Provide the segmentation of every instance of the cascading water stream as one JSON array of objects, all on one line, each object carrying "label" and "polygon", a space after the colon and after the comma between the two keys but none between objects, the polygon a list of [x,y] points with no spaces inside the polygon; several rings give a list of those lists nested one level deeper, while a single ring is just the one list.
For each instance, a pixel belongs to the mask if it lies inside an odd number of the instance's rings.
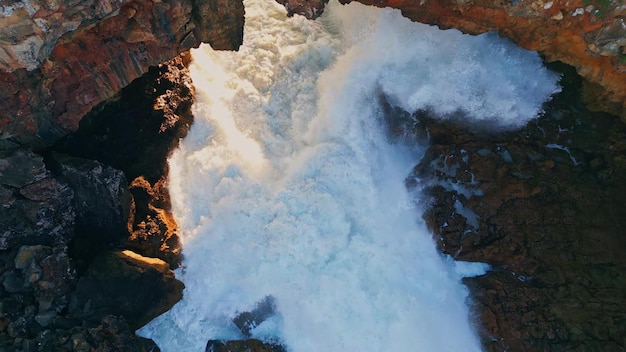
[{"label": "cascading water stream", "polygon": [[490,34],[474,37],[413,23],[401,17],[400,12],[331,2],[322,18],[312,22],[299,17],[287,19],[283,8],[271,0],[246,0],[245,41],[239,52],[215,52],[204,46],[193,53],[192,77],[197,90],[194,127],[170,160],[170,191],[183,242],[184,267],[176,273],[185,284],[184,300],[137,332],[156,341],[163,351],[203,351],[208,339],[240,339],[245,337],[232,321],[239,313],[252,310],[267,297],[272,297],[275,308],[272,315],[249,332],[253,338],[280,342],[290,351],[480,351],[480,346],[469,320],[465,289],[460,282],[461,276],[483,273],[485,265],[453,262],[439,254],[415,204],[404,185],[404,179],[422,155],[422,148],[387,139],[378,97],[383,96],[392,104],[409,112],[427,108],[442,117],[462,111],[467,121],[502,128],[518,128],[537,115],[541,103],[557,90],[555,75],[546,71],[538,57]]}]

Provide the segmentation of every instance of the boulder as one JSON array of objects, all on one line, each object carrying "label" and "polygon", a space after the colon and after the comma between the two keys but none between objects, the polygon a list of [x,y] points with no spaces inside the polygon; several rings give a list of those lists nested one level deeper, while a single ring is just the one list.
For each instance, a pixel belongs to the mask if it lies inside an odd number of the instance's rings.
[{"label": "boulder", "polygon": [[268,296],[258,302],[252,310],[239,313],[233,320],[233,322],[246,337],[251,337],[251,330],[273,315],[274,315],[276,310],[274,298],[272,296]]},{"label": "boulder", "polygon": [[108,315],[123,316],[132,329],[137,329],[170,308],[181,299],[184,286],[180,281],[176,280],[167,263],[159,259],[144,257],[129,250],[104,252],[94,259],[85,274],[79,279],[76,289],[73,293],[70,308],[71,316],[86,320],[98,319]]}]

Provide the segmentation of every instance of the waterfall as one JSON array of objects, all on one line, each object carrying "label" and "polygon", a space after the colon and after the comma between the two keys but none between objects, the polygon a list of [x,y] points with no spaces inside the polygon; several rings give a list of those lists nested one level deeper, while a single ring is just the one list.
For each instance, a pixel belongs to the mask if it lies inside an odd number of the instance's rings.
[{"label": "waterfall", "polygon": [[538,115],[541,103],[558,90],[556,76],[545,69],[536,53],[525,51],[494,35],[468,36],[454,30],[444,31],[404,19],[396,10],[330,3],[321,19],[287,18],[283,8],[271,0],[246,0],[246,27],[240,52],[216,52],[206,45],[193,52],[192,77],[196,87],[195,124],[170,160],[170,189],[174,213],[181,230],[184,260],[176,275],[186,284],[183,300],[137,332],[156,341],[163,351],[203,351],[208,339],[241,339],[247,336],[232,322],[237,316],[271,300],[271,310],[266,318],[245,332],[257,339],[279,342],[292,352],[325,351],[480,351],[480,344],[470,320],[466,289],[461,283],[462,275],[479,275],[487,269],[482,263],[458,263],[438,253],[431,235],[422,220],[419,202],[405,189],[404,180],[423,154],[424,148],[391,138],[386,134],[379,97],[408,112],[426,109],[443,118],[462,117],[469,123],[498,128],[516,128]]}]

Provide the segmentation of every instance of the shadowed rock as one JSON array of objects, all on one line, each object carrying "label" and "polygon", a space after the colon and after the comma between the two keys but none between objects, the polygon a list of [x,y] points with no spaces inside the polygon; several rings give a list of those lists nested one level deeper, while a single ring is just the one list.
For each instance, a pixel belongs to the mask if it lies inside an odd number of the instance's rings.
[{"label": "shadowed rock", "polygon": [[75,213],[73,203],[74,193],[68,186],[55,178],[46,168],[42,157],[27,150],[19,149],[8,151],[0,151],[0,250],[8,250],[21,245],[65,245],[70,241],[74,233]]},{"label": "shadowed rock", "polygon": [[76,224],[78,235],[98,237],[103,243],[116,243],[128,237],[127,222],[132,200],[124,173],[96,161],[68,156],[54,153],[51,158],[59,175],[74,191],[74,202],[76,213]]},{"label": "shadowed rock", "polygon": [[626,241],[622,233],[626,225],[626,126],[614,116],[589,112],[580,101],[580,78],[572,74],[571,67],[563,79],[565,88],[546,108],[546,114],[519,131],[496,134],[470,130],[449,122],[438,122],[421,119],[419,124],[428,130],[432,145],[414,172],[430,196],[425,202],[430,206],[424,216],[441,250],[460,260],[486,262],[493,267],[486,275],[463,280],[471,290],[481,326],[480,331],[486,351],[624,351],[626,324],[626,260],[623,254]]},{"label": "shadowed rock", "polygon": [[242,312],[233,319],[233,323],[238,327],[245,336],[249,337],[251,336],[250,331],[275,314],[275,304],[273,296],[267,296],[261,301],[257,303],[253,310],[246,312]]},{"label": "shadowed rock", "polygon": [[13,148],[20,145],[32,148],[44,148],[78,128],[80,119],[100,102],[111,98],[152,66],[165,62],[204,42],[210,43],[214,49],[236,50],[242,42],[244,17],[242,0],[172,0],[66,1],[31,1],[2,6],[3,12],[0,17],[0,80],[0,143],[0,149]]},{"label": "shadowed rock", "polygon": [[70,309],[71,315],[82,319],[93,319],[108,315],[124,316],[132,329],[136,329],[171,308],[182,296],[183,284],[175,278],[167,263],[159,259],[144,257],[128,250],[106,252],[94,259],[86,273],[81,277],[73,294]]},{"label": "shadowed rock", "polygon": [[205,352],[285,352],[285,349],[281,345],[264,343],[258,340],[251,339],[249,340],[221,341],[219,340],[209,340],[206,347]]}]

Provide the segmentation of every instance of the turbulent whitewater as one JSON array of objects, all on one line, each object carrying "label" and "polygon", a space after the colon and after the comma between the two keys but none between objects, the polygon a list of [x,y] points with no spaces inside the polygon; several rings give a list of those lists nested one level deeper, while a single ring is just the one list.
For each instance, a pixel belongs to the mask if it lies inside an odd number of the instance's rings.
[{"label": "turbulent whitewater", "polygon": [[439,254],[430,234],[421,220],[419,204],[405,189],[404,180],[422,155],[423,148],[386,136],[381,98],[406,111],[427,110],[443,118],[462,116],[469,123],[500,128],[520,127],[539,114],[541,103],[557,90],[557,77],[545,69],[536,53],[524,51],[492,34],[474,37],[413,23],[401,17],[397,11],[331,3],[321,19],[287,18],[283,9],[271,0],[247,0],[244,43],[239,52],[215,52],[205,46],[193,52],[192,78],[197,89],[194,126],[170,161],[170,187],[174,213],[181,229],[184,263],[176,275],[187,285],[181,302],[137,332],[156,341],[163,351],[203,351],[208,339],[240,339],[245,337],[232,321],[239,313],[249,311],[268,296],[273,298],[275,313],[250,331],[251,337],[281,343],[290,351],[480,351],[480,346],[472,325],[461,276],[481,274],[486,268],[479,264],[457,263]]}]

